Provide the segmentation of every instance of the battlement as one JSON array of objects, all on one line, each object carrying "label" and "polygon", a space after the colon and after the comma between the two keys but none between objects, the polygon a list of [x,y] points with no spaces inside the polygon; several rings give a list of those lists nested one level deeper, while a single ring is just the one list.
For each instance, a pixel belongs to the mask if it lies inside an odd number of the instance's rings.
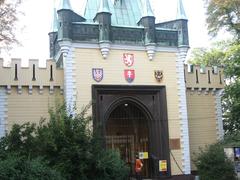
[{"label": "battlement", "polygon": [[30,59],[28,67],[22,67],[21,64],[21,59],[11,59],[11,63],[7,67],[3,65],[3,59],[0,59],[0,86],[7,86],[8,88],[12,86],[19,86],[17,87],[27,86],[31,87],[36,86],[43,87],[48,86],[52,88],[55,87],[63,87],[63,69],[59,68],[56,67],[56,62],[53,60],[47,60],[46,62],[46,66],[44,67],[39,67],[39,60],[34,59]]},{"label": "battlement", "polygon": [[223,68],[217,66],[209,67],[194,65],[185,65],[185,70],[184,68],[186,87],[188,89],[220,89],[224,88],[225,83],[224,79]]}]

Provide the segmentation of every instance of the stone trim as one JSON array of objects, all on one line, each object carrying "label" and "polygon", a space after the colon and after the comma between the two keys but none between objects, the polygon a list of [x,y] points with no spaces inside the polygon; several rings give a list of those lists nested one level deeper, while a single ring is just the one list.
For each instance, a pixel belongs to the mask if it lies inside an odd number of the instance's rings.
[{"label": "stone trim", "polygon": [[222,115],[222,109],[221,98],[224,92],[224,89],[220,89],[222,90],[218,90],[215,95],[216,111],[216,124],[217,132],[217,136],[219,140],[222,140],[224,136],[223,122]]},{"label": "stone trim", "polygon": [[7,93],[5,88],[4,87],[0,87],[0,138],[4,136],[5,136],[6,132],[7,116]]},{"label": "stone trim", "polygon": [[[110,42],[110,49],[117,50],[129,50],[142,51],[146,51],[146,47],[145,46],[127,45],[123,45],[111,44]],[[76,48],[89,49],[99,49],[99,44],[95,43],[82,43],[78,42],[80,43],[72,43],[72,47]],[[155,50],[155,52],[170,52],[177,53],[178,49],[175,47],[156,47]]]},{"label": "stone trim", "polygon": [[188,117],[187,110],[186,93],[186,89],[184,75],[184,64],[186,57],[188,49],[186,46],[186,48],[182,47],[183,48],[179,48],[177,62],[176,61],[176,66],[178,81],[178,86],[179,106],[180,123],[181,131],[181,139],[182,159],[182,165],[184,174],[191,174],[190,157],[189,137]]},{"label": "stone trim", "polygon": [[74,57],[73,53],[74,49],[71,42],[67,41],[61,41],[60,43],[61,51],[63,55],[63,60],[64,78],[64,95],[66,104],[68,111],[69,114],[74,114],[74,110],[76,99],[76,66],[74,61]]}]

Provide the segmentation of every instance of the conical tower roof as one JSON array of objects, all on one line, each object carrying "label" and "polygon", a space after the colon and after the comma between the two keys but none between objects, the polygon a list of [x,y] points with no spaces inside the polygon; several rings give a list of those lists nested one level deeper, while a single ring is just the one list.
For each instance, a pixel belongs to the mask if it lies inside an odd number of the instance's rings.
[{"label": "conical tower roof", "polygon": [[72,9],[72,8],[69,0],[60,0],[60,1],[59,5],[58,10],[63,9],[73,10]]},{"label": "conical tower roof", "polygon": [[177,15],[176,19],[183,19],[187,20],[188,19],[185,12],[182,0],[178,0],[177,5]]},{"label": "conical tower roof", "polygon": [[154,14],[153,11],[151,7],[151,5],[149,1],[150,0],[142,0],[142,9],[143,7],[142,17],[147,17],[151,16],[149,17],[153,16],[154,18]]},{"label": "conical tower roof", "polygon": [[107,13],[111,13],[110,10],[108,2],[108,0],[100,0],[99,4],[99,8],[97,13],[104,13],[102,12]]},{"label": "conical tower roof", "polygon": [[50,32],[57,32],[58,31],[58,27],[57,12],[55,6],[53,10],[52,22],[50,30]]}]

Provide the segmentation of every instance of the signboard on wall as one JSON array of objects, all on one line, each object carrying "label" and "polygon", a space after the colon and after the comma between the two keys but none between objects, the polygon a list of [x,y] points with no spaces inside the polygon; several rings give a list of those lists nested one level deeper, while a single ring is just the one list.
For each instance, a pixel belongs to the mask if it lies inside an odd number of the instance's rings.
[{"label": "signboard on wall", "polygon": [[139,152],[139,159],[148,159],[148,152]]},{"label": "signboard on wall", "polygon": [[159,171],[162,172],[166,172],[167,170],[167,160],[159,160]]}]

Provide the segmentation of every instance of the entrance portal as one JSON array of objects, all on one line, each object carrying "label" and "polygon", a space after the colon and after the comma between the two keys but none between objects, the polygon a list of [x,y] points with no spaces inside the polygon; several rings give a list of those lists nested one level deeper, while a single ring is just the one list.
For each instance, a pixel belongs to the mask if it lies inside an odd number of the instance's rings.
[{"label": "entrance portal", "polygon": [[[132,170],[131,175],[134,171],[134,162],[136,153],[141,152],[147,152],[144,160],[144,164],[143,175],[147,177],[156,179],[162,177],[169,177],[171,174],[169,146],[168,127],[166,92],[166,88],[163,86],[132,86],[110,85],[92,85],[93,117],[93,127],[105,140],[105,145],[109,148],[118,149],[122,157]],[[167,172],[161,173],[159,170],[159,161],[164,159],[167,163]]]},{"label": "entrance portal", "polygon": [[[106,144],[107,148],[118,150],[120,154],[122,159],[127,163],[131,170],[131,174],[134,174],[134,170],[135,158],[136,154],[139,154],[139,152],[144,152],[148,154],[148,139],[149,133],[148,128],[147,119],[143,112],[132,102],[124,102],[114,109],[110,115],[106,123]],[[149,177],[149,167],[148,156],[142,159],[144,165],[142,171],[142,176]]]}]

